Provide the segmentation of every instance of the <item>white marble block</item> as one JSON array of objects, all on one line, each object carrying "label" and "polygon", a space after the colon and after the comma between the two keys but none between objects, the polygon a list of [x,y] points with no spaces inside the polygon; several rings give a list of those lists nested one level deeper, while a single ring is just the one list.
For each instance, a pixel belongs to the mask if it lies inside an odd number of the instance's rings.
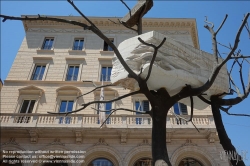
[{"label": "white marble block", "polygon": [[[153,31],[123,41],[118,47],[118,49],[129,67],[137,74],[139,74],[142,68],[141,78],[146,78],[148,71],[150,62],[153,55],[154,49],[141,43],[138,39],[138,37],[148,43],[152,43],[158,46],[162,40],[166,37],[166,41],[158,51],[149,80],[146,82],[150,90],[156,90],[163,87],[166,88],[171,96],[179,92],[187,84],[193,87],[198,87],[204,84],[208,79],[212,71],[214,63],[214,59],[213,55],[197,49],[189,45],[182,43],[157,32]],[[122,86],[133,91],[139,89],[137,82],[134,79],[128,78],[128,72],[124,69],[119,60],[115,56],[113,59],[113,67],[111,77],[111,83]],[[229,91],[228,77],[226,71],[226,66],[224,66],[218,75],[213,85],[206,93],[205,98],[209,99],[212,94],[218,94]],[[195,96],[194,98],[194,107],[197,109],[204,109],[207,105]],[[190,105],[190,99],[188,98],[179,101],[187,105]]]}]

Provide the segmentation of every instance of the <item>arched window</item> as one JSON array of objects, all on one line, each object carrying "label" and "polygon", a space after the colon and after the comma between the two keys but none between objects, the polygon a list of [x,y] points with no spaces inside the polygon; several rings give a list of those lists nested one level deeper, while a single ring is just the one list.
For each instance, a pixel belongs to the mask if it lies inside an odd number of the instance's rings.
[{"label": "arched window", "polygon": [[87,165],[89,166],[114,166],[114,164],[109,160],[105,158],[99,158],[94,160],[89,164]]},{"label": "arched window", "polygon": [[186,158],[182,159],[178,166],[203,166],[200,162],[193,158]]},{"label": "arched window", "polygon": [[134,165],[135,166],[153,166],[152,163],[152,159],[148,158],[142,158],[138,160],[137,160]]}]

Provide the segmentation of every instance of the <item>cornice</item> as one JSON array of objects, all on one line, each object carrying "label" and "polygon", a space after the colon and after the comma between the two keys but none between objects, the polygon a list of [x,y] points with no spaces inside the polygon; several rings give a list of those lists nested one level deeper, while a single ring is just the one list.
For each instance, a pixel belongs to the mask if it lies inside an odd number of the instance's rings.
[{"label": "cornice", "polygon": [[[159,18],[144,18],[142,22],[144,32],[145,31],[153,30],[158,31],[162,30],[167,31],[172,30],[178,31],[182,31],[184,30],[189,32],[192,38],[195,48],[199,48],[198,38],[198,34],[196,26],[196,20],[194,19],[179,19]],[[82,27],[72,25],[64,23],[62,23],[54,21],[47,21],[37,20],[35,21],[23,21],[23,24],[26,32],[28,31],[32,31],[32,29],[34,33],[34,28],[40,28],[41,33],[42,32],[44,28],[55,29],[61,29],[57,32],[80,32],[79,29],[82,29],[80,30],[86,32],[89,30],[83,30]],[[102,30],[122,30],[123,33],[130,34],[135,34],[135,32],[127,29],[123,26],[119,24],[115,24],[114,22],[118,22],[117,19],[119,18],[97,17],[89,17],[90,20],[98,27]],[[85,20],[81,17],[63,16],[58,17],[54,16],[57,18],[60,18],[77,21],[88,25],[87,21]],[[30,17],[38,17],[36,16],[27,16]],[[109,21],[108,19],[112,20],[113,22]]]}]

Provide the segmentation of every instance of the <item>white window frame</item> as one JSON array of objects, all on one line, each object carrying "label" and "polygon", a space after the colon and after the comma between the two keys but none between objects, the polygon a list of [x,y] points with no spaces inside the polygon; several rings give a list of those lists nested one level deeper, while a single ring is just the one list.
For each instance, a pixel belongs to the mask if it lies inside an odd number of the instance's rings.
[{"label": "white window frame", "polygon": [[64,73],[62,81],[66,81],[67,73],[68,75],[69,66],[79,66],[79,68],[77,80],[74,81],[81,81],[83,66],[85,60],[84,58],[80,59],[68,58],[66,58],[66,61]]},{"label": "white window frame", "polygon": [[[80,79],[79,76],[80,71],[81,67],[79,63],[78,65],[76,64],[69,64],[67,68],[67,72],[65,77],[65,81],[78,81]],[[67,76],[70,68],[72,66],[74,66],[74,70],[72,71],[75,71],[75,67],[77,66],[78,68],[78,72],[77,79],[76,80],[72,80],[72,76],[70,80],[67,80]],[[73,72],[73,73],[74,73],[75,72]]]},{"label": "white window frame", "polygon": [[[30,80],[35,81],[43,81],[44,80],[44,76],[47,72],[47,64],[38,63],[34,65],[33,71],[31,75]],[[45,66],[45,69],[41,80],[39,79],[37,80],[33,79],[33,76],[36,70],[37,66]],[[40,69],[39,76],[41,71]]]},{"label": "white window frame", "polygon": [[20,95],[18,99],[18,100],[15,113],[20,113],[23,103],[24,100],[35,100],[35,103],[33,108],[32,113],[37,113],[38,105],[38,104],[40,100],[41,96],[37,95]]},{"label": "white window frame", "polygon": [[[52,61],[53,60],[52,57],[45,57],[47,58],[41,57],[33,57],[33,63],[31,67],[29,75],[27,79],[27,80],[36,81],[44,81],[46,79],[48,71],[50,64]],[[43,75],[42,80],[32,80],[33,72],[34,74],[37,65],[45,65],[45,70]]]},{"label": "white window frame", "polygon": [[67,101],[73,101],[74,102],[73,105],[72,111],[76,110],[77,108],[77,104],[76,97],[78,96],[66,96],[58,95],[56,101],[57,99],[55,110],[55,112],[59,113],[61,104],[61,102],[66,100]]},{"label": "white window frame", "polygon": [[[85,38],[81,37],[77,37],[73,39],[73,44],[71,48],[72,51],[80,51],[85,50]],[[75,50],[74,48],[73,50],[74,44],[76,40],[83,40],[83,44],[82,49],[78,50],[80,49]]]},{"label": "white window frame", "polygon": [[[43,43],[41,47],[41,50],[53,50],[54,48],[55,38],[53,37],[45,37]],[[53,40],[53,41],[52,45],[50,49],[44,49],[45,43],[45,42],[48,38],[50,40],[49,44],[51,41],[52,38]]]}]

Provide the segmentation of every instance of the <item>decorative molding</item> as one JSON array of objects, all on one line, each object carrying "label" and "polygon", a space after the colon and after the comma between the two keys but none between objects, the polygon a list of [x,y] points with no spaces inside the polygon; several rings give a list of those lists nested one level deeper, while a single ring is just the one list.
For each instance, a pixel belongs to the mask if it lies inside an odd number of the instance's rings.
[{"label": "decorative molding", "polygon": [[70,60],[83,61],[86,59],[83,57],[65,57],[66,62],[68,60]]},{"label": "decorative molding", "polygon": [[108,142],[107,144],[104,138],[99,138],[98,142],[93,145],[94,146],[100,145],[104,145],[109,146]]},{"label": "decorative molding", "polygon": [[76,144],[81,144],[82,142],[82,135],[81,131],[75,131],[76,139]]},{"label": "decorative molding", "polygon": [[181,147],[186,146],[197,146],[197,144],[192,143],[192,140],[191,139],[187,139],[185,143],[181,145]]},{"label": "decorative molding", "polygon": [[62,144],[59,138],[56,138],[53,142],[48,144],[47,146],[52,145],[58,145],[65,146],[65,144],[63,142]]},{"label": "decorative molding", "polygon": [[1,146],[6,145],[15,145],[19,146],[19,145],[16,141],[14,137],[11,137],[8,142],[2,143]]},{"label": "decorative molding", "polygon": [[[145,30],[152,29],[156,30],[157,29],[167,29],[165,28],[174,29],[178,28],[181,29],[190,29],[188,30],[191,34],[192,38],[195,48],[199,49],[198,36],[195,19],[185,19],[155,18],[143,18],[142,23],[144,31]],[[65,23],[55,22],[57,21],[39,20],[34,20],[32,21],[23,21],[25,31],[34,32],[54,32],[57,28],[56,32],[61,33],[65,32],[68,33],[90,33],[90,31],[88,30],[84,30],[80,27]],[[95,25],[101,29],[106,28],[104,29],[108,28],[109,30],[103,30],[104,33],[114,33],[114,31],[119,31],[118,33],[132,34],[136,34],[136,32],[127,29],[120,24],[119,23],[115,24],[114,22],[118,22],[117,19],[119,18],[111,18],[93,17],[89,17],[89,18]],[[71,16],[61,16],[57,18],[59,18],[76,21],[89,25],[89,23],[81,17]],[[32,15],[34,16],[31,15],[27,17],[31,17],[35,18],[38,16]],[[117,30],[110,30],[111,29],[119,29]],[[107,20],[109,19],[113,20],[111,21]]]},{"label": "decorative molding", "polygon": [[211,132],[208,136],[207,138],[209,143],[210,143],[210,144],[215,142],[216,132]]},{"label": "decorative molding", "polygon": [[128,131],[124,130],[120,132],[120,138],[121,136],[120,141],[121,144],[126,144],[127,142],[127,137]]},{"label": "decorative molding", "polygon": [[173,134],[171,132],[167,132],[166,135],[166,143],[171,143],[171,139]]},{"label": "decorative molding", "polygon": [[54,59],[50,56],[33,56],[33,60],[52,60]]},{"label": "decorative molding", "polygon": [[38,142],[38,134],[36,130],[30,130],[28,131],[30,135],[30,142],[34,144]]},{"label": "decorative molding", "polygon": [[148,140],[149,139],[143,139],[142,143],[140,143],[136,146],[141,146],[146,145],[151,146],[151,145]]}]

